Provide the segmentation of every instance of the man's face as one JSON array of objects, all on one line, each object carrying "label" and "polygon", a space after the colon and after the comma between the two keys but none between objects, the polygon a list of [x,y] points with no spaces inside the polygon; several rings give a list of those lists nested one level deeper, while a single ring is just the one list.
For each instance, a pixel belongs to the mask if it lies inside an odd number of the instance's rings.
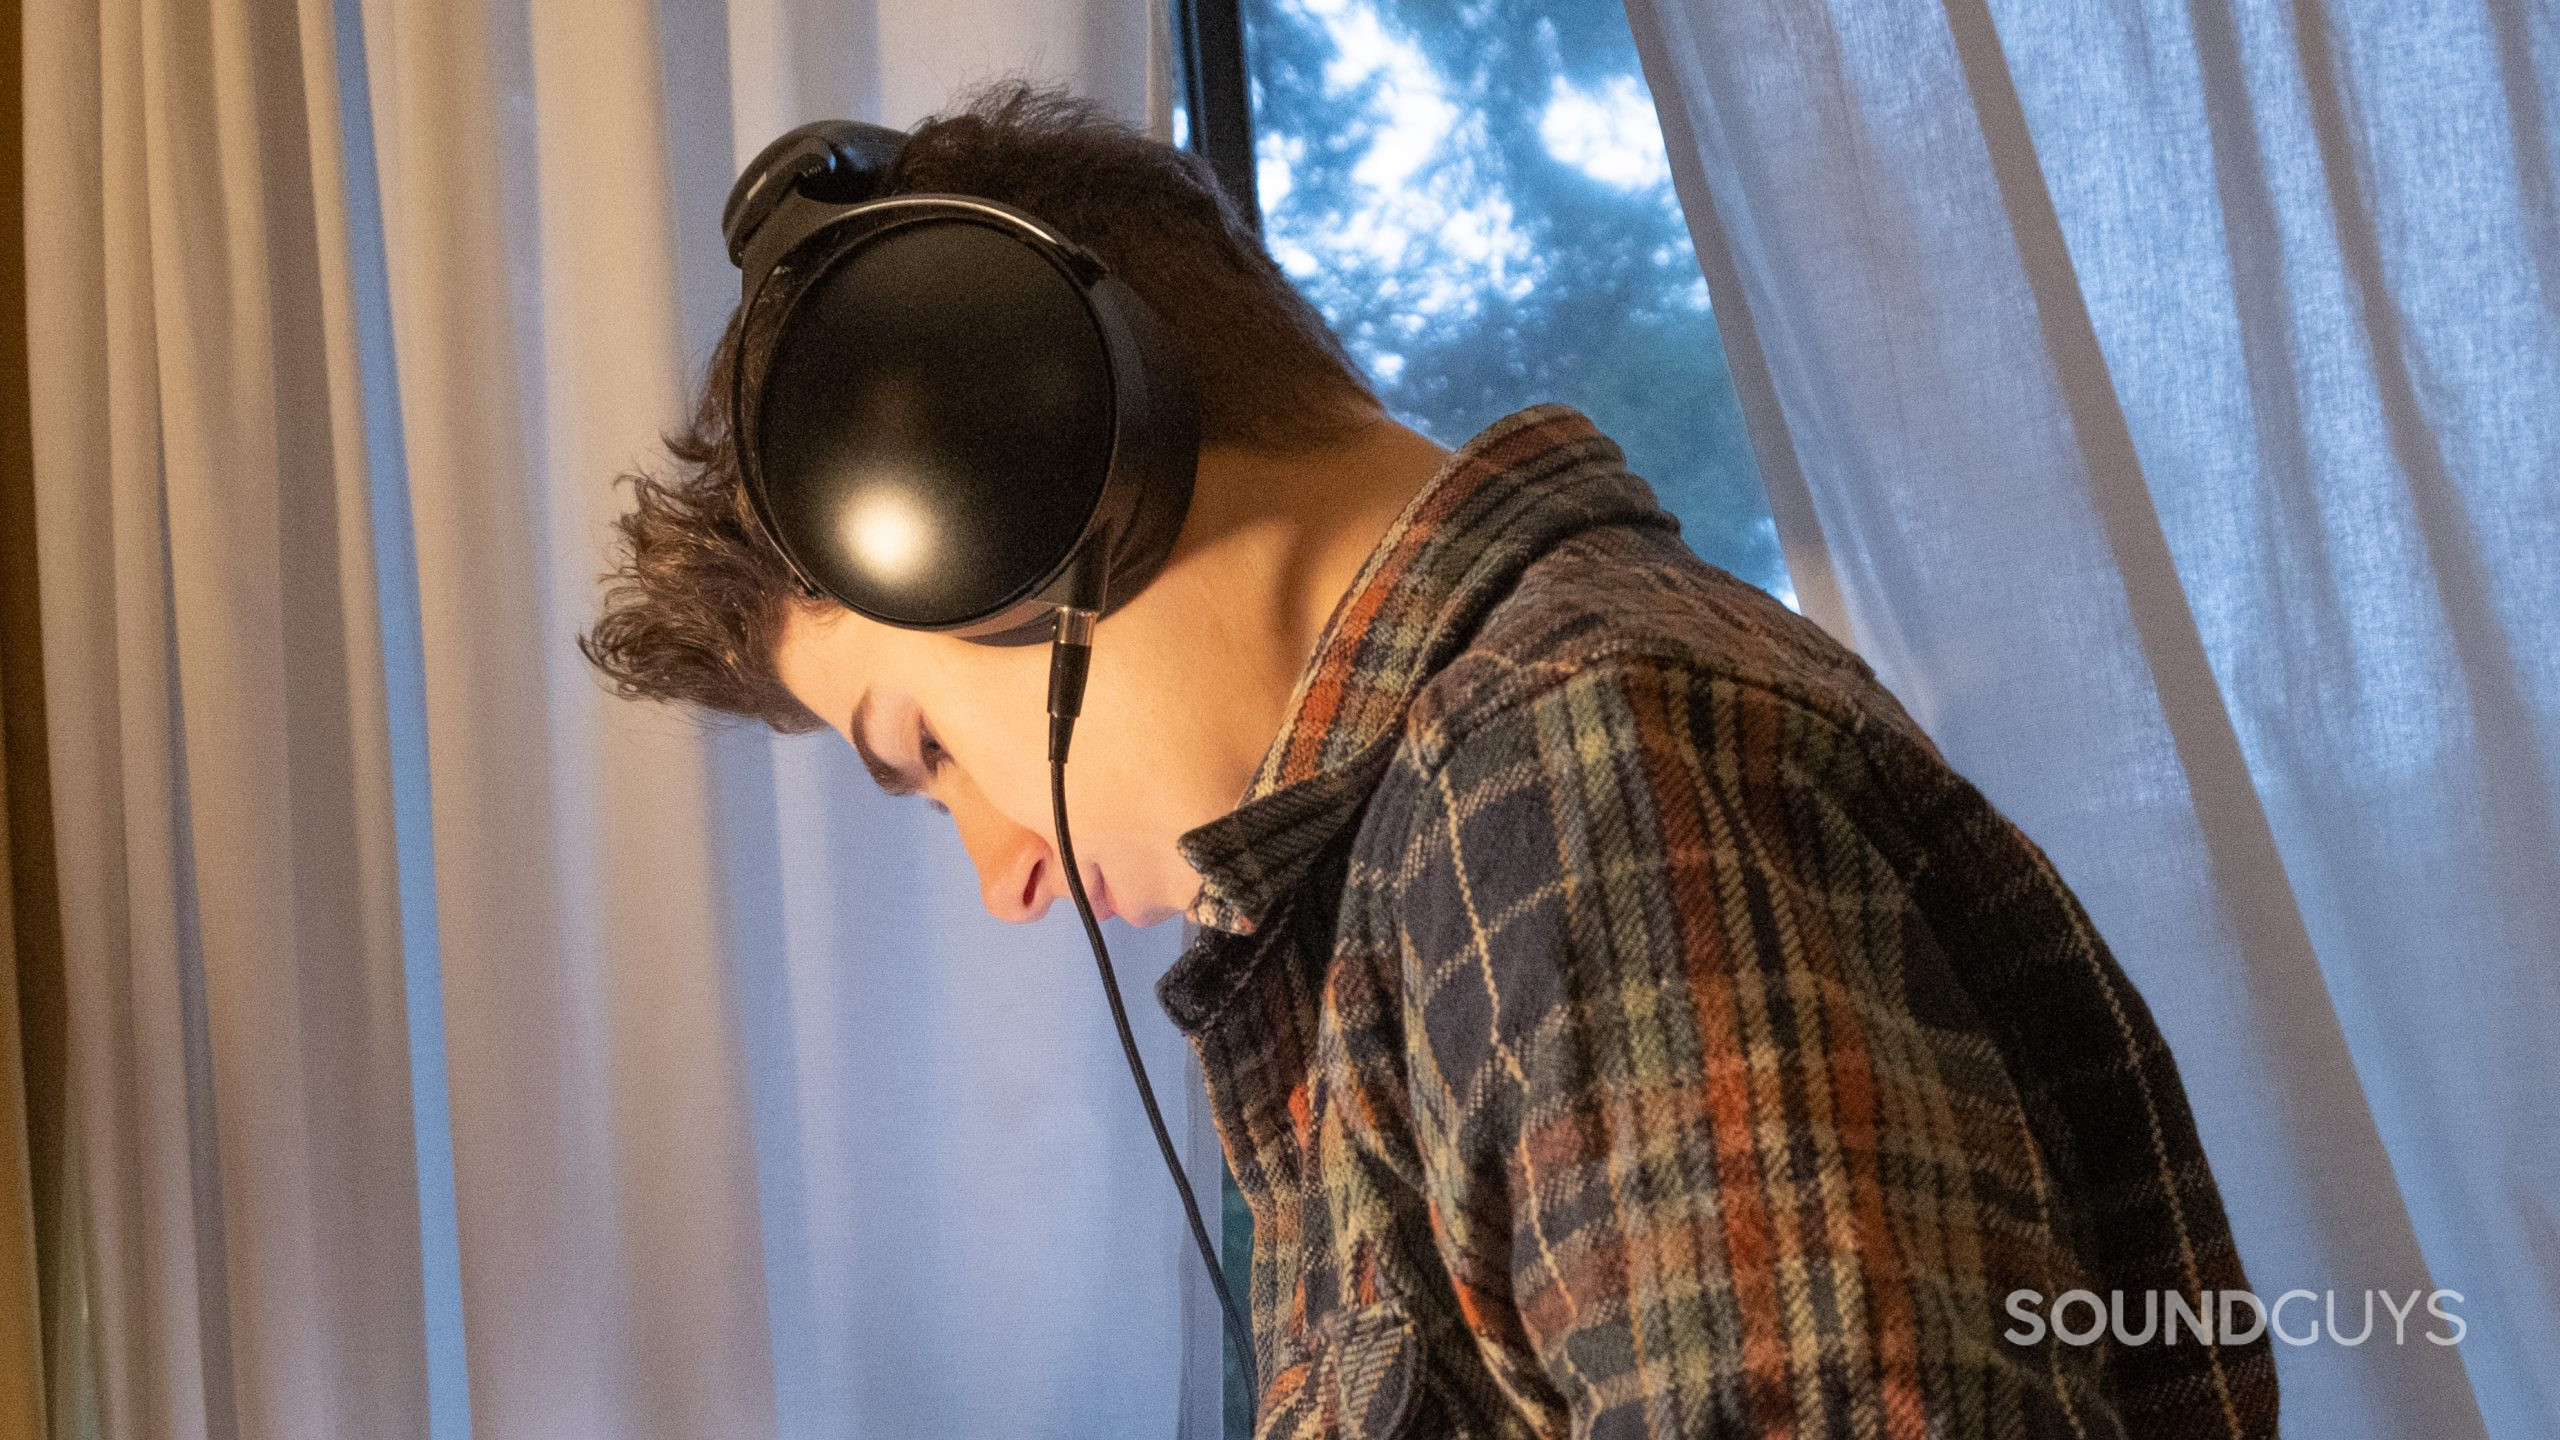
[{"label": "man's face", "polygon": [[[983,903],[1000,919],[1027,924],[1068,894],[1052,830],[1047,755],[1047,645],[996,647],[885,626],[841,608],[818,615],[794,611],[777,648],[777,670],[791,692],[859,751],[876,781],[893,794],[916,793],[951,815],[980,878]],[[1162,797],[1180,786],[1165,764],[1183,748],[1166,727],[1168,706],[1146,706],[1126,678],[1139,656],[1115,656],[1107,639],[1099,643],[1068,769],[1069,818],[1087,889],[1098,913],[1146,926],[1183,912],[1197,892],[1198,879],[1172,843],[1188,824]]]}]

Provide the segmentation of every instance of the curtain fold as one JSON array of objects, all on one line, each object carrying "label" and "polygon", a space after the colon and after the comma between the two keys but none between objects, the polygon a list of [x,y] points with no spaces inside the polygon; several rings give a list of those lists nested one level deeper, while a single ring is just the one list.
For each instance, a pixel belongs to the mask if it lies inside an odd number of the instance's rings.
[{"label": "curtain fold", "polygon": [[44,642],[74,1079],[100,1334],[102,1419],[111,1435],[403,1433],[422,1396],[407,1355],[421,1346],[411,1145],[378,649],[349,314],[324,302],[345,284],[333,126],[311,123],[333,96],[326,9],[136,3],[38,9],[28,28],[29,296]]},{"label": "curtain fold", "polygon": [[[47,1374],[44,1340],[39,1229],[35,1199],[39,1189],[30,1154],[30,1104],[24,1041],[18,904],[15,899],[18,848],[12,839],[10,806],[0,805],[0,1432],[42,1440],[46,1434]],[[0,771],[7,771],[7,782],[0,785],[0,800],[6,800],[18,777],[8,766],[10,751],[7,728],[0,725]],[[13,646],[0,645],[0,687],[6,687],[17,662]]]},{"label": "curtain fold", "polygon": [[[625,1437],[1215,1433],[1219,1360],[1166,1187],[1073,922],[1017,933],[988,918],[947,824],[874,795],[842,745],[717,728],[608,697],[570,643],[592,612],[621,472],[658,463],[735,297],[716,218],[735,167],[783,127],[826,114],[910,124],[970,80],[1021,67],[1162,128],[1160,17],[1142,0],[962,6],[623,0],[99,0],[27,16],[25,224],[46,711],[101,1430],[107,1437]],[[1152,980],[1175,938],[1114,928],[1131,984]],[[1160,1080],[1182,1071],[1180,1038],[1150,1010],[1142,1038]]]},{"label": "curtain fold", "polygon": [[[46,1322],[61,1315],[66,1274],[62,1197],[61,944],[52,879],[52,836],[43,722],[42,653],[37,619],[26,319],[22,306],[0,309],[0,1433],[46,1440],[50,1414],[63,1406],[54,1377],[76,1378],[71,1332]],[[25,294],[21,8],[13,3],[0,13],[0,296]]]},{"label": "curtain fold", "polygon": [[[39,960],[20,932],[20,842],[11,833],[18,809],[14,794],[33,779],[33,767],[13,763],[22,739],[13,747],[10,726],[0,722],[0,1432],[40,1440],[47,1434],[47,1368],[45,1356],[40,1245],[47,1232],[39,1223],[36,1197],[43,1191],[31,1153],[35,1148],[32,1122],[44,1112],[30,1101],[30,1055],[25,1039],[24,972]],[[0,694],[7,693],[22,661],[15,632],[0,638]],[[14,453],[1,483],[16,489],[23,476],[23,465]],[[0,266],[0,287],[16,276]],[[13,394],[0,402],[16,408],[22,402]]]},{"label": "curtain fold", "polygon": [[1781,1],[1751,6],[1636,0],[1628,5],[1772,490],[1794,573],[1826,575],[1807,608],[1853,639],[1959,766],[2056,858],[2172,1039],[2255,1289],[2335,1291],[2344,1334],[2357,1334],[2366,1291],[2458,1290],[2460,1345],[2396,1342],[2277,1344],[2289,1435],[2543,1435],[2560,1402],[2546,1358],[2560,1348],[2560,1161],[2543,1114],[2560,981],[2550,962],[2560,903],[2553,764],[2560,751],[2560,241],[2550,140],[2560,21],[2546,6],[2275,0],[2107,6],[1996,0]]},{"label": "curtain fold", "polygon": [[[41,1440],[47,1433],[47,1381],[35,1197],[38,1191],[29,1153],[29,1118],[19,974],[19,947],[13,885],[0,884],[0,1432]],[[0,808],[0,879],[13,875],[16,865],[7,812]],[[9,657],[0,653],[0,685],[7,684]],[[0,766],[6,763],[7,737],[0,729]]]}]

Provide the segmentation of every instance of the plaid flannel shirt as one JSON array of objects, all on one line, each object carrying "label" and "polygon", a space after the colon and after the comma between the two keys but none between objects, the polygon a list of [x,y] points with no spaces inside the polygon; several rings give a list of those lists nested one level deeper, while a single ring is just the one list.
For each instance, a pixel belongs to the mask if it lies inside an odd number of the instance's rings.
[{"label": "plaid flannel shirt", "polygon": [[1157,992],[1200,1056],[1229,1163],[1254,1217],[1251,1307],[1264,1386],[1256,1432],[1263,1440],[1381,1440],[1385,1437],[2260,1437],[2275,1434],[2276,1387],[2269,1344],[2011,1344],[2010,1292],[2123,1291],[2136,1322],[2149,1293],[2247,1286],[2172,1060],[2146,1009],[2042,854],[1948,766],[1864,664],[1769,597],[1695,558],[1616,447],[1573,410],[1545,405],[1505,418],[1458,451],[1385,535],[1331,620],[1240,808],[1181,838],[1203,881],[1191,941]]}]

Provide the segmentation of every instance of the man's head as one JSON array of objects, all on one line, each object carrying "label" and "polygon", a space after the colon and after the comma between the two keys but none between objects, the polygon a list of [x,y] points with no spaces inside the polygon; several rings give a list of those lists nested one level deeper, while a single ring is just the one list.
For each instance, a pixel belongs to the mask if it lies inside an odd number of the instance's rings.
[{"label": "man's head", "polygon": [[[885,785],[926,789],[959,820],[997,913],[1024,916],[1046,907],[1039,857],[991,854],[1024,830],[1045,841],[1045,802],[1023,796],[1025,768],[992,700],[1024,710],[1018,726],[1031,760],[1041,757],[1042,702],[1031,673],[1043,656],[884,627],[802,594],[752,517],[737,471],[728,404],[732,366],[753,385],[773,336],[734,318],[716,350],[689,427],[665,437],[678,469],[670,478],[629,475],[635,505],[622,519],[601,616],[580,647],[621,693],[757,719],[786,734],[830,726],[854,741]],[[1141,136],[1066,94],[1007,82],[920,126],[903,148],[879,193],[949,192],[997,200],[1032,214],[1099,256],[1165,320],[1198,385],[1204,457],[1289,457],[1338,447],[1384,421],[1370,393],[1320,318],[1290,285],[1197,158]],[[1148,828],[1142,817],[1087,803],[1077,794],[1078,850],[1089,856],[1108,848],[1087,835]],[[974,749],[967,772],[928,785],[916,743],[928,725],[950,750]],[[1178,876],[1159,875],[1143,908],[1124,884],[1124,913],[1178,907]],[[1116,666],[1108,625],[1095,669],[1098,693]],[[1079,771],[1096,741],[1095,696],[1078,745]],[[1111,624],[1128,633],[1149,628],[1123,611]],[[1032,685],[1027,702],[1010,696],[1021,682]]]}]

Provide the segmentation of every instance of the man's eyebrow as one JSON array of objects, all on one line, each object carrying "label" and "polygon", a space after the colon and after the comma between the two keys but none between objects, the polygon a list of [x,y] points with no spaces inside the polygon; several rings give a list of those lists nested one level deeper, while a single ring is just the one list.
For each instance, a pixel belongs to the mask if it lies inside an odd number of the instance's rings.
[{"label": "man's eyebrow", "polygon": [[920,793],[924,787],[920,781],[881,757],[870,743],[867,732],[868,714],[872,693],[867,687],[853,709],[848,726],[848,735],[864,766],[877,786],[889,796],[902,797]]}]

